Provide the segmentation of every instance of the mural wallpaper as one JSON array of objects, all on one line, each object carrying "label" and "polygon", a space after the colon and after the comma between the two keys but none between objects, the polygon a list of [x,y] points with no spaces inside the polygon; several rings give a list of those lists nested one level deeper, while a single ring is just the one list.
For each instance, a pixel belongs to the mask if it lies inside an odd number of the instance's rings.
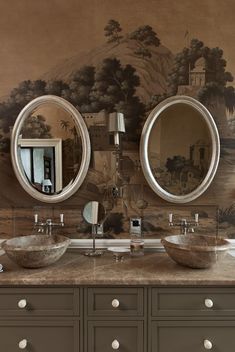
[{"label": "mural wallpaper", "polygon": [[[2,46],[0,75],[2,79],[0,91],[0,236],[4,238],[14,235],[32,233],[33,212],[38,212],[41,217],[57,217],[60,212],[65,212],[66,233],[75,238],[89,237],[89,229],[82,219],[81,210],[87,201],[94,200],[102,201],[109,215],[104,228],[104,238],[128,238],[129,216],[143,216],[143,228],[146,238],[159,238],[173,230],[168,228],[168,213],[173,212],[177,218],[190,217],[199,212],[200,225],[198,231],[235,238],[235,113],[234,66],[233,36],[235,3],[231,0],[217,0],[190,2],[183,0],[179,3],[168,0],[145,1],[128,0],[120,4],[112,0],[89,0],[85,2],[72,0],[54,0],[35,2],[13,0],[10,4],[2,4],[0,31]],[[22,190],[13,173],[10,157],[10,141],[11,129],[20,110],[32,99],[45,94],[58,95],[70,101],[82,114],[89,130],[92,147],[92,159],[88,175],[81,189],[70,200],[55,206],[46,206],[33,200]],[[142,127],[150,111],[162,100],[176,94],[192,96],[202,102],[211,112],[218,127],[221,139],[221,160],[215,180],[203,196],[186,206],[170,205],[154,194],[146,183],[141,170],[138,150]],[[122,134],[120,151],[115,150],[108,126],[109,114],[115,111],[123,112],[125,119],[126,133]],[[113,192],[118,185],[118,196]]]}]

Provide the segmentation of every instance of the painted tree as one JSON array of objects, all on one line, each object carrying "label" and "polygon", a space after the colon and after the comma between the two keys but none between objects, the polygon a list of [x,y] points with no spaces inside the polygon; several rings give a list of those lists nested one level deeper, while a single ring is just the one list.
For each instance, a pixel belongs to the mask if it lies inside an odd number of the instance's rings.
[{"label": "painted tree", "polygon": [[35,98],[42,95],[46,94],[45,88],[46,86],[46,82],[42,80],[30,81],[32,80],[27,80],[21,82],[18,86],[12,90],[8,99],[4,102],[0,103],[0,119],[1,127],[4,133],[9,133],[10,129],[10,126],[13,126],[17,116],[25,105]]},{"label": "painted tree", "polygon": [[185,157],[178,155],[176,155],[172,158],[167,158],[167,160],[165,166],[168,172],[174,177],[180,173],[186,164],[186,160]]},{"label": "painted tree", "polygon": [[103,62],[99,69],[96,71],[95,78],[95,83],[93,92],[93,96],[102,104],[102,108],[106,108],[110,111],[112,111],[116,103],[123,101],[127,102],[136,92],[136,87],[139,87],[140,81],[135,69],[130,65],[122,66],[119,59],[113,58],[108,58],[103,60]]},{"label": "painted tree", "polygon": [[46,125],[46,120],[44,116],[40,115],[30,115],[25,121],[23,126],[21,130],[22,137],[25,138],[31,138],[29,139],[36,138],[44,139],[48,138],[52,138],[52,136],[50,132],[51,128],[52,127],[47,124]]},{"label": "painted tree", "polygon": [[138,45],[139,45],[138,49],[135,50],[135,54],[143,58],[151,58],[152,55],[150,50],[149,50],[151,46],[159,47],[158,46],[160,45],[160,40],[157,35],[157,33],[153,30],[151,26],[147,25],[138,28],[133,32],[130,35],[130,39],[137,41]]},{"label": "painted tree", "polygon": [[134,138],[135,132],[134,128],[138,128],[139,123],[144,111],[144,106],[136,95],[136,88],[140,85],[140,80],[135,69],[130,65],[122,66],[119,60],[115,58],[106,58],[95,74],[95,83],[91,98],[99,112],[102,108],[109,112],[118,111],[123,113],[125,117],[127,131],[132,139]]},{"label": "painted tree", "polygon": [[63,96],[64,92],[65,91],[69,88],[68,84],[61,80],[52,80],[47,83],[45,88],[46,94],[50,94],[58,96]]},{"label": "painted tree", "polygon": [[37,97],[45,94],[46,82],[42,80],[36,80],[34,81],[28,80],[24,81],[22,81],[18,86],[11,91],[10,96],[9,103],[20,104],[18,105],[23,105],[23,106],[33,99]]},{"label": "painted tree", "polygon": [[73,75],[72,80],[67,89],[63,91],[63,97],[68,100],[78,108],[82,112],[93,112],[93,106],[91,106],[91,102],[90,97],[91,91],[95,82],[94,78],[95,76],[95,67],[85,65]]},{"label": "painted tree", "polygon": [[113,19],[111,19],[105,27],[104,29],[105,33],[105,35],[108,39],[108,43],[115,43],[119,44],[121,39],[124,37],[120,34],[122,31],[122,29],[119,22]]},{"label": "painted tree", "polygon": [[67,132],[69,130],[70,122],[62,119],[61,121],[60,119],[60,125],[63,130]]}]

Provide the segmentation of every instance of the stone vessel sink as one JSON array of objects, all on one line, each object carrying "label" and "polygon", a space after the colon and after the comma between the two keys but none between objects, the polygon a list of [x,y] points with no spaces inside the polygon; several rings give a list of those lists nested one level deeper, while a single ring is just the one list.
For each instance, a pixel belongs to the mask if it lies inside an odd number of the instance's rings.
[{"label": "stone vessel sink", "polygon": [[19,265],[26,268],[38,268],[42,267],[47,266],[57,261],[65,252],[70,242],[70,239],[64,236],[60,235],[52,235],[39,234],[35,235],[23,236],[13,238],[5,241],[2,243],[2,247],[6,253],[9,258]]},{"label": "stone vessel sink", "polygon": [[225,239],[214,236],[206,236],[194,234],[188,234],[186,235],[182,235],[168,236],[162,239],[161,241],[167,253],[173,260],[179,264],[192,268],[209,268],[218,261],[222,260],[225,255],[230,247],[230,243]]}]

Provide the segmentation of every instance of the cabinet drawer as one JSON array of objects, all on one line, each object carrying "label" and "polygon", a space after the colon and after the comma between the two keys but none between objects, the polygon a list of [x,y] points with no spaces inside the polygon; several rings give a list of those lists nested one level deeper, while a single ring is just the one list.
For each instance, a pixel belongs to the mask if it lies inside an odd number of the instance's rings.
[{"label": "cabinet drawer", "polygon": [[181,289],[175,288],[167,289],[159,288],[161,289],[153,288],[151,291],[151,303],[152,307],[151,310],[152,316],[212,316],[235,315],[235,290],[230,288],[229,289],[223,288],[219,289],[213,288],[187,288]]},{"label": "cabinet drawer", "polygon": [[[32,321],[28,324],[23,321],[18,321],[17,323],[5,322],[0,322],[0,350],[6,352],[18,352],[22,350],[36,352],[50,352],[54,351],[59,352],[75,352],[79,351],[79,328],[78,323],[66,321],[67,322],[38,322]],[[20,349],[19,343],[23,344]]]},{"label": "cabinet drawer", "polygon": [[188,351],[193,352],[204,352],[208,350],[204,345],[204,343],[209,344],[211,343],[210,350],[218,352],[234,352],[235,348],[235,341],[234,337],[235,325],[234,321],[207,322],[203,321],[191,322],[187,321],[179,322],[163,322],[152,322],[152,339],[151,352],[184,352]]},{"label": "cabinet drawer", "polygon": [[27,289],[21,288],[9,289],[1,288],[0,293],[0,315],[3,316],[49,316],[47,315],[54,316],[61,315],[66,316],[79,314],[79,289],[49,289],[35,288]]},{"label": "cabinet drawer", "polygon": [[88,288],[88,316],[143,316],[143,288]]},{"label": "cabinet drawer", "polygon": [[88,334],[87,338],[88,344],[88,352],[110,352],[116,350],[120,352],[143,352],[143,322],[125,321],[106,321],[108,322],[101,321],[97,322],[89,321],[88,324]]}]

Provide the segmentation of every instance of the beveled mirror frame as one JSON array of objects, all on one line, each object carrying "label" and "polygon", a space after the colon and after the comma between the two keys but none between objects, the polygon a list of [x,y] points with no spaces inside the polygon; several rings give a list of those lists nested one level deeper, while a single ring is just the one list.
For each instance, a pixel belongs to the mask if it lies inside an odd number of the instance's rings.
[{"label": "beveled mirror frame", "polygon": [[[26,192],[35,199],[47,203],[56,203],[64,201],[73,195],[81,186],[87,174],[90,162],[91,150],[90,140],[88,130],[82,116],[76,108],[71,103],[60,97],[52,95],[45,95],[37,98],[28,103],[20,112],[16,120],[12,131],[11,140],[11,156],[13,168],[18,181]],[[65,187],[60,193],[52,195],[48,195],[40,192],[34,188],[32,186],[26,177],[21,160],[18,147],[19,147],[20,133],[22,127],[27,117],[38,107],[47,103],[53,103],[59,107],[60,107],[70,114],[78,131],[80,134],[82,146],[82,155],[80,168],[73,182]]]},{"label": "beveled mirror frame", "polygon": [[[155,107],[149,115],[144,125],[142,132],[140,143],[140,159],[143,172],[146,179],[149,185],[156,194],[168,202],[182,204],[193,201],[205,192],[211,183],[217,170],[220,156],[220,142],[218,130],[214,120],[212,116],[205,106],[195,99],[187,96],[174,96],[164,100]],[[150,165],[148,154],[148,147],[150,134],[154,125],[160,117],[161,113],[175,104],[186,104],[197,110],[201,115],[208,127],[210,133],[212,146],[212,152],[210,165],[207,174],[199,186],[191,192],[185,195],[178,196],[170,193],[161,187],[153,175]]]}]

